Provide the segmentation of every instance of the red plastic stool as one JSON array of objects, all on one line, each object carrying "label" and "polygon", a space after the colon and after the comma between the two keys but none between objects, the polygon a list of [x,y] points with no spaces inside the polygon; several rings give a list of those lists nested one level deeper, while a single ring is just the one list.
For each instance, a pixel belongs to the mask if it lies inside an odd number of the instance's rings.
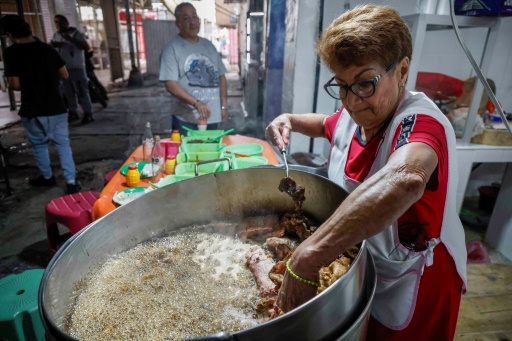
[{"label": "red plastic stool", "polygon": [[119,169],[114,170],[110,171],[104,176],[104,185],[107,185],[110,180],[115,176],[118,171],[119,173]]},{"label": "red plastic stool", "polygon": [[[78,232],[83,228],[92,222],[92,208],[95,202],[99,197],[101,193],[89,191],[90,192],[81,192],[57,198],[51,201],[46,207],[46,222],[47,236],[51,252],[54,254],[62,243]],[[57,223],[62,225],[70,231],[61,235],[58,229]]]}]

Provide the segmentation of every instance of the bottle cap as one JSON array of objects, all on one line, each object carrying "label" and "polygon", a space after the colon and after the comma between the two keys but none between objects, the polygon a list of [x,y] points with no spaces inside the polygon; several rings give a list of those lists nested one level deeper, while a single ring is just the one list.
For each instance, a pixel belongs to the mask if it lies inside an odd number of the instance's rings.
[{"label": "bottle cap", "polygon": [[172,130],[172,133],[179,133],[179,130]]},{"label": "bottle cap", "polygon": [[138,169],[137,166],[138,165],[133,164],[131,165],[129,165],[128,169],[130,170],[134,170]]},{"label": "bottle cap", "polygon": [[169,155],[165,158],[168,160],[172,160],[175,159],[175,155]]}]

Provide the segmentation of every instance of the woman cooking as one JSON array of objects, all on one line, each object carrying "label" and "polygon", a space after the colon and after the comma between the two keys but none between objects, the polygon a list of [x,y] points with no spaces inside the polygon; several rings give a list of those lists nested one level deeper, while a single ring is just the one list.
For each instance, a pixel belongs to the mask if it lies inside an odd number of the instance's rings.
[{"label": "woman cooking", "polygon": [[[451,125],[434,103],[422,93],[408,92],[405,88],[412,50],[409,29],[396,11],[386,6],[367,5],[357,7],[336,19],[319,39],[317,49],[323,62],[333,71],[334,77],[323,87],[331,96],[342,101],[342,109],[330,116],[315,114],[281,114],[266,129],[266,138],[280,149],[287,145],[292,131],[315,137],[326,137],[331,143],[328,173],[330,179],[339,184],[350,194],[327,221],[293,253],[278,299],[278,307],[287,312],[315,296],[320,267],[326,266],[351,246],[366,239],[376,265],[378,280],[367,337],[371,340],[451,340],[454,336],[461,296],[466,280],[466,252],[463,228],[456,212],[455,202],[457,174],[455,136]],[[299,280],[292,273],[304,280]]]}]

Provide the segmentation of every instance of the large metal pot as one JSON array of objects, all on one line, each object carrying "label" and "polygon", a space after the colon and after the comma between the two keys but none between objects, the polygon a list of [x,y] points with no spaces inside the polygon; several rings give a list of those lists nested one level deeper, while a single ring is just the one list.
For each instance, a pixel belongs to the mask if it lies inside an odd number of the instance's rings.
[{"label": "large metal pot", "polygon": [[[173,184],[151,192],[119,208],[90,225],[65,243],[48,265],[40,286],[39,299],[39,308],[49,339],[74,340],[63,331],[64,320],[72,301],[72,294],[75,283],[83,279],[111,257],[151,238],[165,235],[171,231],[194,224],[215,221],[238,221],[245,217],[266,213],[282,213],[293,209],[292,200],[285,194],[278,191],[277,186],[285,174],[283,169],[275,168],[245,169],[205,175]],[[367,315],[375,284],[375,274],[372,260],[363,241],[360,253],[347,273],[331,287],[302,306],[278,318],[249,329],[230,334],[224,334],[213,337],[237,340],[277,340],[292,339],[323,340],[337,339],[346,332],[350,332],[350,339],[358,339],[353,335],[363,335],[366,328]],[[302,209],[319,221],[327,219],[347,195],[341,188],[327,179],[307,172],[290,170],[290,176],[306,188],[306,200]]]}]

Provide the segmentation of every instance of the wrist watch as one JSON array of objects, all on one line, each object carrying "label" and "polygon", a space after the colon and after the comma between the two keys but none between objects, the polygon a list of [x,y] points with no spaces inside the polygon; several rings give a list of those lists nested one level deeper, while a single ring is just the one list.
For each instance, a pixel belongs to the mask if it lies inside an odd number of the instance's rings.
[{"label": "wrist watch", "polygon": [[201,102],[201,100],[199,99],[195,99],[197,100],[193,103],[193,107],[196,107],[197,103]]}]

